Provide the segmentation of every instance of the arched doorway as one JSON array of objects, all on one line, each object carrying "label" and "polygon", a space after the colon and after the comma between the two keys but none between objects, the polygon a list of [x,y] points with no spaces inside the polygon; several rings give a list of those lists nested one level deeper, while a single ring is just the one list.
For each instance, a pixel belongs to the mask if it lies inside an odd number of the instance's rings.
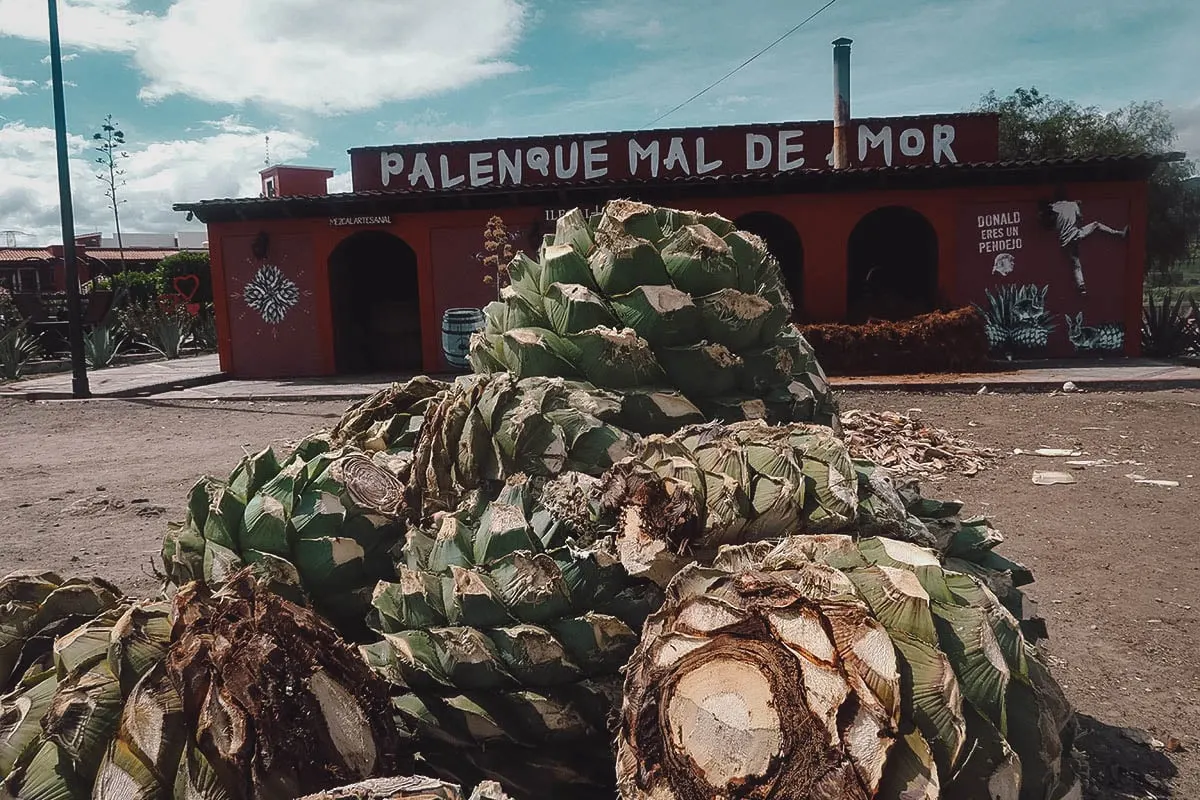
[{"label": "arched doorway", "polygon": [[758,235],[765,241],[769,250],[778,261],[795,308],[795,316],[799,317],[803,309],[803,275],[804,257],[802,240],[792,224],[779,215],[768,212],[751,212],[736,218],[735,223],[738,228]]},{"label": "arched doorway", "polygon": [[336,370],[344,374],[402,372],[419,370],[422,366],[421,326],[417,258],[411,247],[400,238],[382,231],[364,231],[348,237],[335,248],[329,259],[330,296],[332,312]]},{"label": "arched doorway", "polygon": [[851,232],[848,245],[847,315],[850,322],[863,322],[870,318],[900,320],[937,310],[938,304],[938,238],[932,224],[920,213],[908,207],[892,206],[878,209],[865,215]]}]

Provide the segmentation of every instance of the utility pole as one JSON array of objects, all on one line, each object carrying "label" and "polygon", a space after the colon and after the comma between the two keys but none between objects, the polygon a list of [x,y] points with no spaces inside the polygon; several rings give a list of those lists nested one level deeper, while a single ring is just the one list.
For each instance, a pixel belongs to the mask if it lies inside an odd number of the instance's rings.
[{"label": "utility pole", "polygon": [[57,8],[57,0],[48,0],[50,55],[52,75],[57,151],[57,165],[59,182],[65,275],[69,324],[69,337],[72,367],[72,395],[78,399],[91,397],[87,373],[83,341],[82,314],[70,178],[64,88]]}]

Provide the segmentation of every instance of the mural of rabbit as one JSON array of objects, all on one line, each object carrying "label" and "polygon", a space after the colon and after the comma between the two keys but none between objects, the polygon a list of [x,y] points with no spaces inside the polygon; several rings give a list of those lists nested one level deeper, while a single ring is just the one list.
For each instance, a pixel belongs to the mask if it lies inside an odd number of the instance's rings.
[{"label": "mural of rabbit", "polygon": [[1076,316],[1064,315],[1067,325],[1068,336],[1077,351],[1094,351],[1111,352],[1122,351],[1124,344],[1124,330],[1122,325],[1118,323],[1103,323],[1093,326],[1085,326],[1083,312],[1079,312]]}]

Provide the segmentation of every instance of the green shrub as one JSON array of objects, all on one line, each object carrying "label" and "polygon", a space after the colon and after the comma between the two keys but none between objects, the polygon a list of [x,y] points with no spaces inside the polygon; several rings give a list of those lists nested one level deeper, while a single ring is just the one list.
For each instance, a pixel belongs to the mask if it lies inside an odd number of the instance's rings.
[{"label": "green shrub", "polygon": [[21,317],[14,300],[11,292],[7,288],[0,286],[0,331],[4,331],[16,326],[21,321]]},{"label": "green shrub", "polygon": [[181,252],[167,257],[159,262],[158,269],[160,276],[160,294],[177,294],[180,288],[190,292],[190,286],[175,287],[175,279],[193,275],[197,277],[196,292],[188,301],[192,303],[204,304],[213,302],[213,291],[210,260],[208,252]]},{"label": "green shrub", "polygon": [[193,319],[192,338],[197,347],[206,352],[215,352],[218,347],[218,338],[214,306],[211,302],[203,305]]},{"label": "green shrub", "polygon": [[114,293],[114,305],[122,307],[132,304],[143,304],[157,300],[161,293],[162,275],[160,268],[150,272],[128,270],[114,274],[105,287],[102,278],[92,282],[95,288],[111,288]]},{"label": "green shrub", "polygon": [[175,305],[167,301],[151,301],[142,303],[133,303],[119,312],[120,324],[135,337],[168,359],[178,358],[181,350],[190,335],[192,324],[192,318],[184,305]]}]

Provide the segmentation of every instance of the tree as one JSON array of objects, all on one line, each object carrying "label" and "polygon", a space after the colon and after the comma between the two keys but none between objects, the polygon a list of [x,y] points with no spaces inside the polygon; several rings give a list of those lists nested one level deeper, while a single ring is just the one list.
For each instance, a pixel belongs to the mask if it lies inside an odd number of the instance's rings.
[{"label": "tree", "polygon": [[[1043,94],[1036,88],[1019,88],[1003,99],[993,90],[983,97],[975,110],[1000,114],[1000,158],[1016,160],[1170,152],[1176,144],[1177,134],[1169,112],[1161,102],[1136,102],[1110,112]],[[1178,261],[1188,256],[1190,246],[1200,232],[1200,195],[1189,189],[1189,179],[1196,174],[1196,162],[1184,161],[1160,165],[1150,180],[1148,195],[1147,265],[1149,269],[1166,272]]]},{"label": "tree", "polygon": [[101,154],[95,160],[102,168],[96,177],[106,186],[105,194],[110,200],[110,207],[113,212],[118,250],[121,263],[121,272],[125,270],[123,246],[119,217],[119,206],[127,201],[118,199],[118,189],[125,186],[123,176],[126,171],[117,167],[120,161],[129,157],[128,152],[124,150],[126,144],[125,135],[118,127],[110,113],[100,130],[93,135],[93,140],[96,144],[94,149]]}]

